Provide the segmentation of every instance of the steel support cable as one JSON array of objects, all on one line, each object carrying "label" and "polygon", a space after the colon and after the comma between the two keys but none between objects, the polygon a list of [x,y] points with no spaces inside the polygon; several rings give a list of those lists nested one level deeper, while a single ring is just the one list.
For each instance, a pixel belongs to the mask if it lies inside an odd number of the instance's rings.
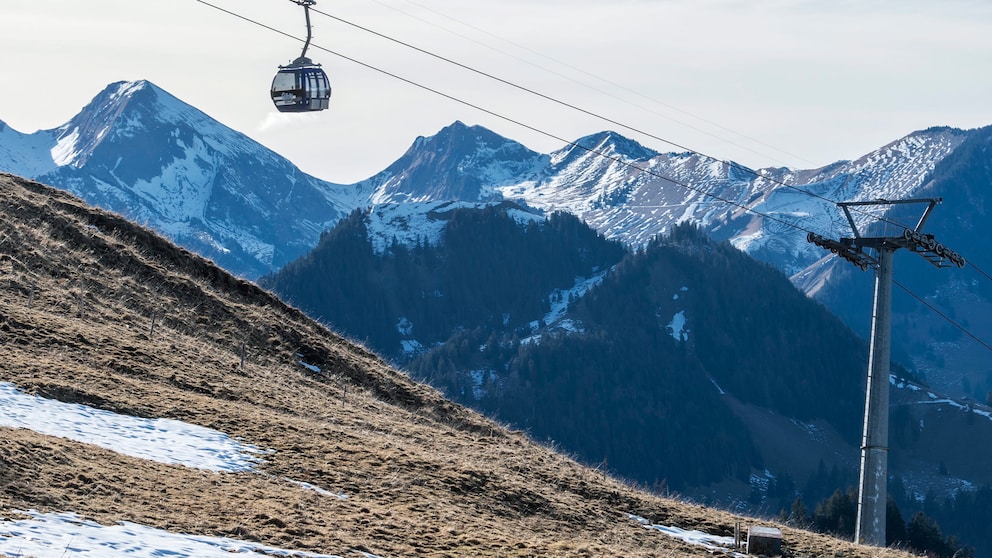
[{"label": "steel support cable", "polygon": [[[727,165],[732,168],[804,194],[834,204],[838,203],[826,197],[783,182],[732,161],[725,160],[696,150],[589,110],[545,94],[416,46],[311,7],[310,9],[316,13],[434,58],[548,101],[661,142],[712,161]],[[526,125],[441,92],[328,49],[314,46],[316,48],[413,85],[505,120],[573,146],[582,147],[572,142]],[[296,40],[301,39],[260,22],[202,0],[196,0],[201,3]],[[785,223],[781,220],[718,197],[695,190],[778,222]],[[902,227],[903,225],[858,209],[854,209],[877,220]],[[687,186],[667,177],[658,175],[658,177],[673,183]],[[812,232],[797,226],[804,232]]]},{"label": "steel support cable", "polygon": [[[756,210],[738,202],[710,193],[681,181],[661,174],[621,158],[582,145],[574,141],[568,140],[552,133],[499,113],[404,77],[332,50],[314,44],[310,47],[339,57],[348,61],[471,108],[563,143],[567,145],[614,162],[633,170],[646,174],[735,207],[778,223],[808,233],[814,232],[799,225]],[[200,3],[284,36],[302,41],[302,39],[258,21],[218,6],[204,0],[195,0]]]},{"label": "steel support cable", "polygon": [[[448,15],[412,0],[406,0],[411,4],[450,20],[490,36],[525,51],[575,71],[656,104],[660,105],[757,144],[797,159],[811,163],[813,162],[801,156],[784,150],[777,147],[684,110],[592,73],[579,67],[551,57],[532,49],[499,36],[484,29]],[[376,3],[407,15],[475,43],[489,48],[493,48],[470,37],[465,36],[387,5],[378,0],[370,0]],[[757,154],[767,156],[761,153],[679,121],[672,119],[674,121],[706,134]],[[657,112],[626,101],[609,93],[593,88],[591,89],[608,95],[651,113],[668,118],[667,116]],[[525,60],[520,60],[525,63],[560,76],[557,72],[542,67]],[[588,87],[592,87],[561,75],[573,82]],[[520,59],[506,53],[502,53],[515,59]],[[779,160],[774,157],[768,157],[775,160]]]},{"label": "steel support cable", "polygon": [[612,119],[589,110],[540,92],[531,88],[517,84],[511,81],[427,50],[333,15],[314,9],[313,11],[324,16],[387,40],[457,67],[548,101],[628,130],[665,143],[682,150],[694,153],[713,160],[718,159],[695,151],[690,148]]},{"label": "steel support cable", "polygon": [[967,262],[968,266],[975,270],[975,271],[989,280],[992,281],[992,276],[984,271],[980,268],[975,265],[971,259],[965,258]]},{"label": "steel support cable", "polygon": [[[467,35],[462,34],[379,1],[370,0],[375,3],[470,42],[573,83],[638,109],[666,119],[754,154],[763,156],[788,167],[787,163],[776,157],[761,152],[648,107],[641,105],[552,69],[506,52]],[[416,2],[409,2],[421,8],[439,15],[553,62],[651,102],[663,106],[752,142],[798,159],[811,162],[802,157],[785,151],[736,131],[635,91],[622,85],[598,76],[573,65],[555,59],[521,45],[500,37],[483,29],[451,17]],[[343,23],[355,25],[337,17]]]},{"label": "steel support cable", "polygon": [[[318,45],[312,45],[315,49],[323,51],[387,76],[461,104],[574,147],[581,149],[589,153],[617,163],[628,168],[653,176],[702,195],[800,231],[813,234],[813,231],[771,215],[763,213],[745,205],[702,190],[680,181],[614,156],[581,145],[573,141],[565,139],[554,134],[506,116],[380,68]],[[200,3],[276,33],[303,42],[300,38],[253,19],[210,3],[205,0],[195,0]],[[965,330],[941,312],[927,303],[920,297],[902,285],[896,284],[904,290],[968,335],[992,351],[992,347]]]},{"label": "steel support cable", "polygon": [[966,335],[992,352],[992,346],[973,334],[964,327],[939,310],[928,302],[922,297],[914,293],[906,287],[893,279],[893,283],[908,294],[952,325]]},{"label": "steel support cable", "polygon": [[[732,161],[722,159],[699,151],[598,113],[516,83],[433,52],[322,11],[313,9],[316,13],[410,49],[478,75],[567,108],[635,133],[661,142],[712,161],[727,165],[731,168],[766,180],[772,183],[833,204],[837,202],[826,197],[771,177]],[[871,217],[878,221],[901,227],[904,225],[859,209],[854,209],[854,211]]]}]

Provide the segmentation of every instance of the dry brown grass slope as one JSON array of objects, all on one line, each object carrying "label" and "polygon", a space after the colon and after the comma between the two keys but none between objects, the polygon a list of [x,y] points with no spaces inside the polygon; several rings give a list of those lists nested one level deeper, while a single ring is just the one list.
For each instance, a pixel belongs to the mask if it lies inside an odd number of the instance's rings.
[{"label": "dry brown grass slope", "polygon": [[[257,472],[219,474],[132,458],[87,444],[0,427],[0,516],[12,518],[13,510],[72,511],[107,525],[124,520],[178,532],[231,536],[280,547],[346,555],[356,550],[387,556],[689,556],[709,553],[641,527],[626,517],[629,512],[656,522],[726,536],[737,518],[729,514],[654,496],[604,476],[449,401],[432,388],[415,383],[366,350],[339,337],[261,289],[115,215],[90,208],[68,194],[10,175],[0,175],[0,379],[36,394],[136,416],[173,418],[212,428],[271,451]],[[899,556],[897,552],[863,548],[827,537],[785,529],[789,554],[816,556]],[[300,488],[286,477],[349,495],[346,501]],[[298,363],[302,360],[320,367],[316,375]],[[243,371],[240,364],[242,342],[249,356]]]}]

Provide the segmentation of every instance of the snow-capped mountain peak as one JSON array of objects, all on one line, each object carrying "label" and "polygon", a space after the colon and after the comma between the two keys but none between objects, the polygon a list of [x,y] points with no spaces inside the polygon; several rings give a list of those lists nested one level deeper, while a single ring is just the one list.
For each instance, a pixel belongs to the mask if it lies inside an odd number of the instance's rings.
[{"label": "snow-capped mountain peak", "polygon": [[[829,237],[852,236],[850,225],[837,207],[836,202],[883,199],[894,200],[912,198],[920,189],[937,164],[955,150],[968,136],[968,132],[949,128],[932,128],[908,135],[854,161],[848,161],[809,171],[797,171],[783,178],[787,188],[773,181],[767,193],[759,202],[748,206],[758,213],[775,217],[782,222],[769,222],[763,217],[754,217],[761,225],[732,235],[735,246],[775,265],[790,274],[795,274],[818,261],[823,255],[822,250],[806,242],[806,231],[810,230]],[[880,216],[866,211],[859,211],[852,214],[860,228]],[[782,223],[797,223],[794,228]]]},{"label": "snow-capped mountain peak", "polygon": [[581,138],[565,148],[556,152],[552,156],[552,166],[564,166],[575,160],[588,157],[613,158],[631,162],[648,160],[658,155],[658,153],[641,145],[637,142],[612,131],[604,131]]},{"label": "snow-capped mountain peak", "polygon": [[529,150],[521,144],[478,126],[468,126],[460,122],[456,122],[430,137],[418,137],[403,156],[381,173],[361,183],[359,187],[374,190],[372,201],[373,205],[402,202],[453,201],[484,201],[500,198],[497,188],[534,177],[547,166],[548,157]]},{"label": "snow-capped mountain peak", "polygon": [[56,143],[51,150],[52,158],[57,166],[67,166],[82,167],[99,144],[110,134],[127,137],[130,133],[129,128],[138,124],[136,115],[132,115],[132,123],[122,126],[119,121],[134,96],[141,93],[154,95],[151,84],[143,80],[131,82],[124,81],[111,84],[98,95],[75,117],[69,122],[56,130]]},{"label": "snow-capped mountain peak", "polygon": [[355,206],[354,189],[321,181],[304,174],[283,158],[145,80],[113,82],[67,123],[55,129],[22,134],[3,126],[0,135],[0,169],[62,187],[94,205],[115,211],[149,225],[181,244],[212,259],[238,274],[253,277],[272,271],[309,250],[323,232]]}]

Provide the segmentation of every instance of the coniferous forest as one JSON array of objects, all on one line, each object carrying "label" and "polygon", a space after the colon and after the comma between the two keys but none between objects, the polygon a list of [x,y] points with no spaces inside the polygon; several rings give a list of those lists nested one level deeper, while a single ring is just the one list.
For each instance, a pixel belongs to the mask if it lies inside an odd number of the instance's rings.
[{"label": "coniferous forest", "polygon": [[575,278],[612,266],[625,255],[621,244],[606,240],[569,213],[555,213],[546,220],[519,223],[507,213],[516,206],[510,203],[476,210],[460,209],[440,216],[447,220],[442,241],[434,246],[425,240],[411,247],[394,241],[383,253],[375,253],[369,238],[365,214],[358,210],[325,235],[311,253],[260,282],[314,316],[347,335],[365,343],[383,355],[398,361],[403,360],[403,340],[412,337],[425,346],[443,343],[459,331],[481,328],[497,331],[520,329],[549,310],[548,292],[571,287]]},{"label": "coniferous forest", "polygon": [[[633,253],[602,237],[573,216],[559,212],[546,220],[519,222],[509,215],[512,204],[450,211],[440,243],[393,244],[376,254],[369,239],[366,216],[358,211],[323,237],[317,249],[263,282],[285,298],[336,329],[405,365],[414,376],[427,380],[458,400],[634,481],[680,489],[732,478],[746,480],[752,468],[763,464],[744,426],[721,401],[722,393],[802,419],[824,418],[853,438],[860,422],[862,364],[866,353],[865,345],[826,311],[796,291],[782,274],[687,225]],[[570,304],[567,317],[574,328],[541,323],[556,296],[563,297],[578,277],[589,277],[610,269],[600,284]],[[670,324],[679,312],[686,320],[684,336],[675,335]],[[403,352],[409,339],[415,339],[420,352]]]}]

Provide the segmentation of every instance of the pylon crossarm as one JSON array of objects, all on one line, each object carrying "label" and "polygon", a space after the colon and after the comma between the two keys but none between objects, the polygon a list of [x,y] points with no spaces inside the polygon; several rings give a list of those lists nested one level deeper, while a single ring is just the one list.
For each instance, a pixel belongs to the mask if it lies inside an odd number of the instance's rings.
[{"label": "pylon crossarm", "polygon": [[864,251],[863,248],[856,243],[857,239],[842,238],[839,242],[810,232],[807,236],[807,241],[828,250],[865,271],[869,269],[877,268],[878,262]]},{"label": "pylon crossarm", "polygon": [[916,204],[920,204],[924,203],[928,204],[914,230],[918,232],[921,231],[929,216],[935,206],[942,202],[942,198],[928,198],[897,200],[888,200],[881,198],[871,201],[862,201],[838,202],[837,206],[841,208],[845,214],[851,227],[855,237],[859,238],[863,236],[857,227],[850,210],[851,207],[884,206]]},{"label": "pylon crossarm", "polygon": [[[963,257],[937,241],[933,235],[921,232],[935,206],[942,202],[942,198],[927,198],[923,199],[897,200],[878,199],[873,201],[839,202],[838,204],[851,227],[854,237],[837,240],[829,239],[810,232],[807,237],[808,241],[831,251],[864,270],[878,269],[878,258],[870,256],[865,251],[897,250],[905,248],[919,255],[936,267],[964,267],[965,261]],[[851,211],[852,207],[924,204],[928,204],[914,228],[904,228],[901,236],[869,237],[861,235]]]}]

